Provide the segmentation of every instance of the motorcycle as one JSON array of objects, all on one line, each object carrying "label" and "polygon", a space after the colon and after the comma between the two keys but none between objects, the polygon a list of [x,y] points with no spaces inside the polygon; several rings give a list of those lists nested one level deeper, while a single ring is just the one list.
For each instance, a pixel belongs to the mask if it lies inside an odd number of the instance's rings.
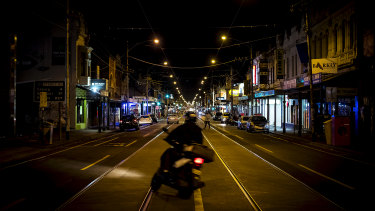
[{"label": "motorcycle", "polygon": [[[167,174],[160,168],[157,171],[154,175],[151,182],[151,190],[155,192],[160,188],[163,184],[178,190],[178,195],[182,198],[188,198],[192,195],[193,191],[204,186],[204,182],[202,182],[200,176],[203,163],[208,163],[213,161],[214,151],[206,146],[201,144],[196,144],[180,146],[177,142],[176,145],[171,147],[177,148],[181,147],[178,154],[178,159],[175,160],[173,166]],[[168,129],[163,128],[164,132],[168,133]]]}]

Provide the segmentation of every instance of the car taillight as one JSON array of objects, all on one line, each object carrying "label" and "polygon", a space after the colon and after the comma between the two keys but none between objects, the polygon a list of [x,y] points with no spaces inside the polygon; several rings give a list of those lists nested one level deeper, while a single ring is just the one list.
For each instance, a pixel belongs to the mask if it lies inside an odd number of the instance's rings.
[{"label": "car taillight", "polygon": [[197,157],[197,158],[194,159],[194,163],[197,164],[199,164],[200,165],[204,163],[204,159],[202,158]]},{"label": "car taillight", "polygon": [[120,124],[124,121],[120,120]]}]

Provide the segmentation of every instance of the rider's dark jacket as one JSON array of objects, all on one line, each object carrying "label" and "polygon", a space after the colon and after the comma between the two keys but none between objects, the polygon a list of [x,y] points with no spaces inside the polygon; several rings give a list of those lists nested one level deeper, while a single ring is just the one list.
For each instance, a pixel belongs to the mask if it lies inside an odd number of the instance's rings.
[{"label": "rider's dark jacket", "polygon": [[185,122],[185,123],[179,126],[170,133],[165,140],[174,147],[176,141],[182,145],[185,144],[189,145],[193,143],[203,144],[203,137],[201,132],[201,128],[193,122]]}]

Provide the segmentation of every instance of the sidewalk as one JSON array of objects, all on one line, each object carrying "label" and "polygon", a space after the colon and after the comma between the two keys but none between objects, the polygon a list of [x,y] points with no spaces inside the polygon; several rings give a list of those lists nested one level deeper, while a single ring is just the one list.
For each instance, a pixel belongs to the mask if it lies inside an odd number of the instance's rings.
[{"label": "sidewalk", "polygon": [[86,129],[84,130],[73,130],[69,132],[69,140],[66,140],[65,132],[63,133],[60,141],[60,136],[58,131],[54,131],[53,136],[52,144],[49,144],[49,137],[44,137],[45,139],[43,143],[42,142],[37,134],[29,136],[22,136],[0,139],[0,169],[10,165],[30,159],[34,158],[72,146],[96,138],[98,138],[109,135],[117,130],[112,129],[103,131],[103,129],[100,134],[97,129]]}]

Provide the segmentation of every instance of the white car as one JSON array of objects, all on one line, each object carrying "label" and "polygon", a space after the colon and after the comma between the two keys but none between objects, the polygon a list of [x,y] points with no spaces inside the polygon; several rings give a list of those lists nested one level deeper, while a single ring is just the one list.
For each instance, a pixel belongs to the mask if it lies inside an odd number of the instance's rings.
[{"label": "white car", "polygon": [[152,125],[153,123],[152,117],[149,115],[142,115],[139,119],[139,125],[149,124]]}]

